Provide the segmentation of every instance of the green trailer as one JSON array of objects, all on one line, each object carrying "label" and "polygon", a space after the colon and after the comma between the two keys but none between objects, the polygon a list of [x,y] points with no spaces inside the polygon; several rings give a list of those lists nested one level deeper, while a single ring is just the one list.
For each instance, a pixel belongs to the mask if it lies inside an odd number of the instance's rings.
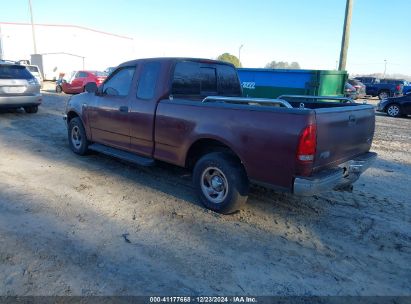
[{"label": "green trailer", "polygon": [[269,98],[276,98],[282,95],[300,95],[323,96],[344,96],[344,87],[349,75],[346,71],[326,70],[301,70],[279,69],[263,69],[241,68],[238,71],[241,84],[243,88],[243,95],[246,97]]}]

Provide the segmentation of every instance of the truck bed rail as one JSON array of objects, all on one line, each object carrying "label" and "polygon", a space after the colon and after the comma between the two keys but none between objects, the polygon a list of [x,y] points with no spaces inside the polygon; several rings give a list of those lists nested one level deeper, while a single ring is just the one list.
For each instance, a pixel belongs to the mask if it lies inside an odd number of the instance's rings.
[{"label": "truck bed rail", "polygon": [[263,105],[270,105],[283,107],[288,108],[293,108],[290,103],[285,100],[277,99],[252,98],[240,97],[231,97],[213,96],[209,96],[205,98],[204,97],[203,103],[214,102],[235,103],[234,104]]},{"label": "truck bed rail", "polygon": [[315,101],[322,100],[333,100],[338,101],[342,103],[354,103],[354,101],[350,98],[346,97],[328,96],[319,96],[301,95],[282,95],[277,98],[279,99],[288,99],[286,98],[292,99],[296,101],[303,99],[306,100],[311,100]]}]

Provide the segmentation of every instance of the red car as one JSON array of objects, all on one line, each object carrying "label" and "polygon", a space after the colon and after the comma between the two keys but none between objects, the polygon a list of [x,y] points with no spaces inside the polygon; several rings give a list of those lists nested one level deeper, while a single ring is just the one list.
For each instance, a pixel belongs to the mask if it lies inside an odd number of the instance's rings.
[{"label": "red car", "polygon": [[81,93],[85,91],[85,87],[87,83],[95,82],[98,86],[103,83],[106,78],[107,78],[107,74],[103,72],[95,71],[77,71],[73,73],[68,81],[63,80],[61,83],[57,83],[56,88],[57,93],[63,92],[67,94],[72,94]]}]

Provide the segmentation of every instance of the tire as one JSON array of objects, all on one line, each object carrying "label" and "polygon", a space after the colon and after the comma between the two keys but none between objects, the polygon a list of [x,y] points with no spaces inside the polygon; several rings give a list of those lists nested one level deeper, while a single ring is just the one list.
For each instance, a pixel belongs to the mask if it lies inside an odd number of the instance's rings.
[{"label": "tire", "polygon": [[38,105],[34,105],[36,106],[32,106],[24,107],[25,112],[29,114],[33,114],[38,112]]},{"label": "tire", "polygon": [[382,91],[378,93],[378,98],[381,100],[385,99],[390,97],[390,92],[386,91]]},{"label": "tire", "polygon": [[59,85],[57,85],[55,89],[56,93],[60,93],[58,94],[62,93],[62,87]]},{"label": "tire", "polygon": [[89,143],[87,139],[85,130],[83,125],[79,117],[74,117],[76,118],[71,119],[69,123],[68,130],[68,138],[70,147],[73,152],[80,155],[85,155],[88,151],[88,147]]},{"label": "tire", "polygon": [[391,104],[386,107],[386,113],[391,117],[401,117],[402,115],[400,106],[397,104]]},{"label": "tire", "polygon": [[249,182],[243,166],[231,156],[227,153],[221,152],[213,152],[206,155],[199,159],[195,165],[193,173],[193,182],[197,193],[201,201],[205,207],[219,213],[225,214],[229,214],[239,210],[247,202],[249,187]]}]

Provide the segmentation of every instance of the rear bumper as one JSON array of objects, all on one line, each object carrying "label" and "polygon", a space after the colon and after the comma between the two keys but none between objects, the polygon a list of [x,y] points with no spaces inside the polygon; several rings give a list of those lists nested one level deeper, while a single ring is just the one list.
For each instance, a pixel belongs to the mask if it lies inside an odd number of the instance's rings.
[{"label": "rear bumper", "polygon": [[304,196],[309,196],[328,191],[341,189],[351,185],[353,183],[359,178],[362,173],[368,169],[376,158],[377,154],[373,152],[368,152],[354,159],[342,164],[334,169],[321,172],[309,177],[296,177],[294,183],[293,194]]},{"label": "rear bumper", "polygon": [[42,100],[42,96],[39,92],[39,94],[24,96],[20,95],[16,96],[10,96],[4,95],[0,96],[0,107],[6,108],[9,107],[15,107],[30,106],[37,105],[41,104]]}]

